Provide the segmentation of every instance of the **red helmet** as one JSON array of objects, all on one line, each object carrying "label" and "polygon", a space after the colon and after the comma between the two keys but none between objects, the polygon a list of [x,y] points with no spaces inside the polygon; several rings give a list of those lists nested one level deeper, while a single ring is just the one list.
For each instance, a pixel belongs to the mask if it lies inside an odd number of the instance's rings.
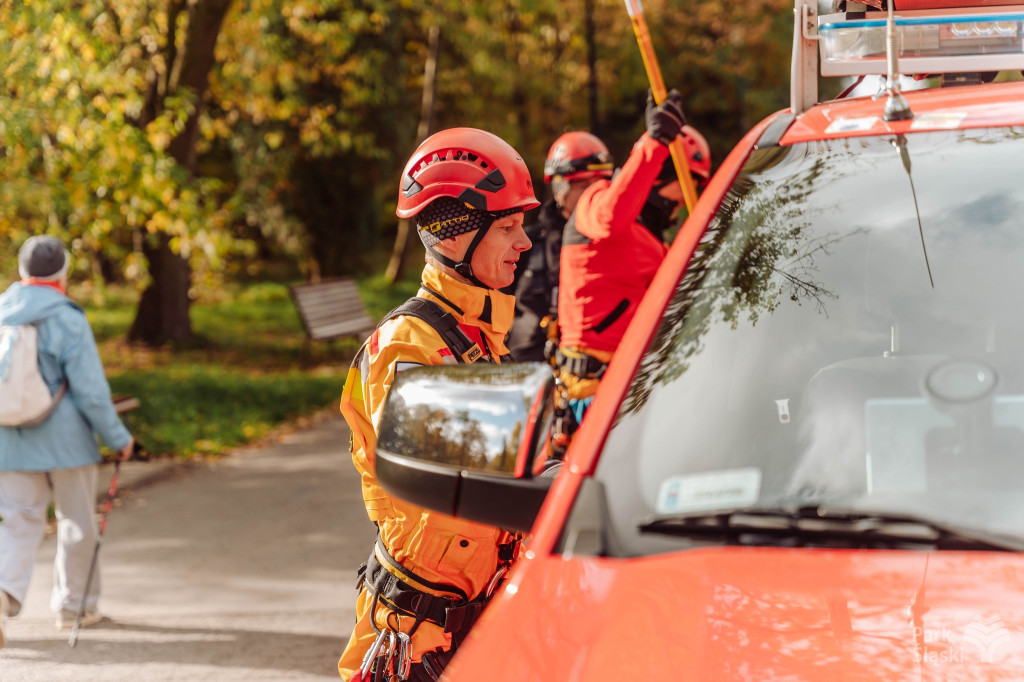
[{"label": "red helmet", "polygon": [[[704,137],[696,129],[686,124],[681,130],[680,136],[691,174],[697,177],[698,189],[704,188],[710,178],[711,162],[709,147]],[[656,186],[678,180],[672,156],[666,158],[661,170],[656,179]]]},{"label": "red helmet", "polygon": [[453,198],[476,210],[494,213],[513,209],[526,210],[540,205],[534,194],[531,177],[524,161],[510,145],[497,136],[482,130],[471,128],[454,128],[439,132],[429,137],[418,147],[409,160],[403,172],[396,214],[402,218],[412,218],[440,196]]},{"label": "red helmet", "polygon": [[544,183],[550,183],[553,176],[561,176],[566,180],[574,180],[600,176],[611,177],[614,169],[611,155],[605,144],[597,137],[587,132],[574,131],[563,134],[555,141],[548,152],[544,167]]},{"label": "red helmet", "polygon": [[711,175],[711,157],[709,145],[703,135],[690,125],[684,125],[680,132],[690,171],[702,179],[703,183],[707,183]]}]

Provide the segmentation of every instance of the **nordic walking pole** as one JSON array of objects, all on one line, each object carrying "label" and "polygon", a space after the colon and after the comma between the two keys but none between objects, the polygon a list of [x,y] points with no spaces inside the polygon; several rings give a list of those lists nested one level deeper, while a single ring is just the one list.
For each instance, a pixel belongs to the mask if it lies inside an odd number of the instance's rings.
[{"label": "nordic walking pole", "polygon": [[[76,644],[86,606],[86,602],[97,564],[100,547],[102,543],[108,516],[117,492],[118,477],[122,461],[118,456],[108,489],[96,543],[80,605],[71,633],[68,644],[72,649]],[[122,414],[129,412],[139,407],[139,400],[130,396],[120,395],[111,397],[117,413]],[[148,455],[139,443],[135,441],[132,454],[129,459],[147,459]]]},{"label": "nordic walking pole", "polygon": [[[667,92],[645,20],[641,0],[625,0],[625,5],[635,33],[655,103],[659,104],[665,99]],[[677,138],[669,146],[669,148],[688,212],[692,213],[697,197],[696,190],[681,141]]]},{"label": "nordic walking pole", "polygon": [[68,645],[73,648],[76,644],[81,623],[86,607],[86,601],[95,572],[99,552],[113,500],[116,494],[118,476],[121,464],[120,456],[115,463],[115,467],[108,490],[100,524],[97,539],[79,609],[69,638]]}]

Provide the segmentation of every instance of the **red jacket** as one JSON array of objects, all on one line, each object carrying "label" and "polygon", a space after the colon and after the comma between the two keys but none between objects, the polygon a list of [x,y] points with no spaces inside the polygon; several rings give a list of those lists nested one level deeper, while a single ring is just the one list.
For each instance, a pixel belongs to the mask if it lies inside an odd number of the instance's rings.
[{"label": "red jacket", "polygon": [[611,352],[615,350],[667,251],[665,245],[637,220],[656,178],[669,154],[668,148],[644,134],[637,143],[620,172],[611,180],[599,180],[585,190],[565,228],[561,253],[558,305],[561,346]]}]

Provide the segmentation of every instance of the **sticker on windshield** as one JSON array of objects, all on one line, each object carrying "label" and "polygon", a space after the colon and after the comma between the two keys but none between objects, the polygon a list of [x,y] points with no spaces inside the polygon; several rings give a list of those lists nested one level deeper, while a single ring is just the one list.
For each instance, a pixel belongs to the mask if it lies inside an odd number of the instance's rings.
[{"label": "sticker on windshield", "polygon": [[662,482],[658,496],[656,509],[659,514],[674,514],[686,512],[751,506],[757,502],[761,483],[761,471],[756,468],[743,468],[671,477]]},{"label": "sticker on windshield", "polygon": [[827,134],[838,133],[858,132],[870,130],[880,119],[877,117],[865,117],[861,118],[840,118],[830,124],[825,131]]},{"label": "sticker on windshield", "polygon": [[937,112],[935,113],[927,113],[921,114],[915,117],[911,125],[911,129],[955,129],[959,127],[964,118],[966,118],[966,112]]}]

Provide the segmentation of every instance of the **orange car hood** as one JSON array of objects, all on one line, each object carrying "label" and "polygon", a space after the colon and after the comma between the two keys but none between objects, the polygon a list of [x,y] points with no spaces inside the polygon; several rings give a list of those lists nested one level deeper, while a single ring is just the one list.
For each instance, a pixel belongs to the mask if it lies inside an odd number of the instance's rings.
[{"label": "orange car hood", "polygon": [[699,549],[634,559],[535,557],[525,559],[483,615],[445,677],[453,682],[475,680],[540,682],[698,679],[703,680],[862,680],[885,679],[938,680],[1024,680],[1024,556],[1015,553],[747,548]]}]

